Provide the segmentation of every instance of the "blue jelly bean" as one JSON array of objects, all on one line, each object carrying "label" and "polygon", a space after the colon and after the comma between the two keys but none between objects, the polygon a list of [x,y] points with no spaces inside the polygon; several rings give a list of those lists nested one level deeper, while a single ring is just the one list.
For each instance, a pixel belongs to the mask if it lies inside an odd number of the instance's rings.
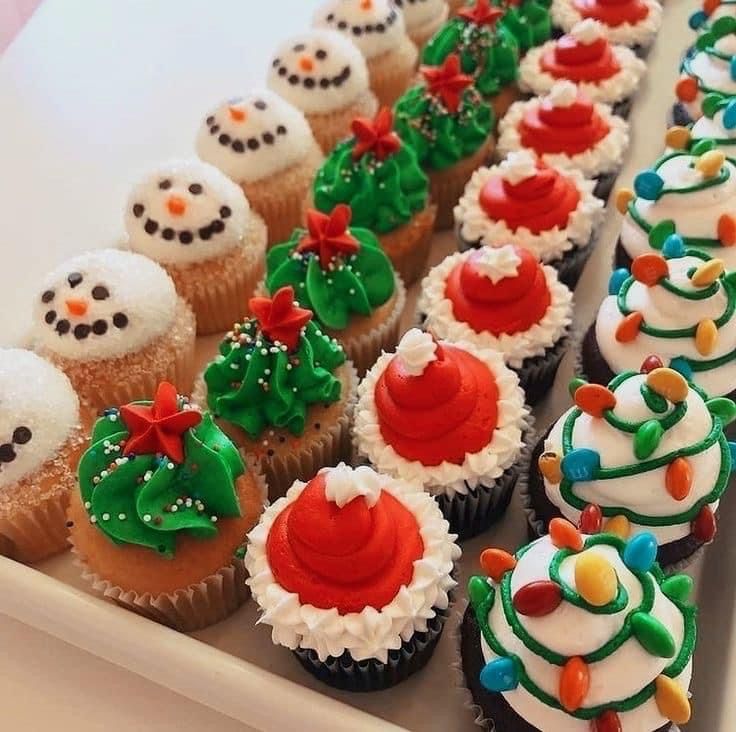
[{"label": "blue jelly bean", "polygon": [[686,359],[680,355],[671,359],[669,364],[670,368],[675,370],[688,380],[690,380],[692,376],[692,369]]},{"label": "blue jelly bean", "polygon": [[677,234],[670,234],[665,240],[662,250],[663,255],[668,259],[682,257],[685,255],[685,247],[684,242],[681,236]]},{"label": "blue jelly bean", "polygon": [[572,450],[564,456],[561,462],[561,469],[565,478],[573,482],[580,481],[589,481],[594,479],[600,467],[600,456],[597,451],[587,448],[577,448]]},{"label": "blue jelly bean", "polygon": [[617,295],[625,281],[629,278],[630,274],[629,270],[625,268],[619,268],[613,271],[609,279],[608,290],[609,295]]},{"label": "blue jelly bean", "polygon": [[728,442],[731,461],[731,472],[736,471],[736,443],[730,441]]},{"label": "blue jelly bean", "polygon": [[650,169],[641,172],[635,177],[634,184],[635,193],[641,198],[648,200],[657,200],[664,185],[664,181],[655,171]]},{"label": "blue jelly bean", "polygon": [[722,121],[724,128],[731,130],[732,129],[736,128],[736,100],[729,101],[724,110]]},{"label": "blue jelly bean", "polygon": [[488,662],[480,672],[480,681],[483,687],[490,692],[496,693],[514,690],[519,685],[519,677],[515,662],[511,658],[504,657]]},{"label": "blue jelly bean", "polygon": [[706,23],[708,16],[703,10],[699,10],[690,15],[688,21],[689,27],[693,30],[697,30],[703,26]]},{"label": "blue jelly bean", "polygon": [[623,560],[627,567],[633,571],[645,572],[649,571],[656,560],[657,552],[657,540],[650,532],[645,532],[636,535],[629,540],[624,549]]}]

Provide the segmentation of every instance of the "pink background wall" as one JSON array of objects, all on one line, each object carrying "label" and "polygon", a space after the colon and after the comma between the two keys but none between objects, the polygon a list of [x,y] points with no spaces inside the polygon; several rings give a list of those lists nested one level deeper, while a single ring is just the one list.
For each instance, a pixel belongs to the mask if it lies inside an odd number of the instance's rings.
[{"label": "pink background wall", "polygon": [[40,4],[41,0],[0,0],[0,54],[8,45],[32,14],[36,7]]}]

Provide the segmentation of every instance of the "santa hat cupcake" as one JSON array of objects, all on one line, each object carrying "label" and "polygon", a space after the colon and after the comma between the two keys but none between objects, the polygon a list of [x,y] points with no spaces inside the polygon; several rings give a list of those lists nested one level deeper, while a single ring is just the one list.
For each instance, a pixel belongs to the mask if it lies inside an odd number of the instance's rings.
[{"label": "santa hat cupcake", "polygon": [[300,110],[273,92],[265,89],[256,89],[241,97],[230,98],[208,112],[197,134],[196,151],[200,158],[216,167],[241,186],[251,207],[266,223],[270,244],[282,241],[301,220],[301,201],[308,190],[316,168],[321,164],[323,156],[306,119]]},{"label": "santa hat cupcake", "polygon": [[354,469],[342,464],[322,470],[306,483],[296,481],[284,496],[266,509],[258,526],[249,533],[245,562],[250,574],[249,585],[262,614],[259,623],[271,625],[273,643],[290,648],[305,669],[330,686],[351,691],[374,691],[395,685],[423,667],[431,657],[449,612],[450,592],[456,584],[452,576],[460,551],[433,499],[411,485],[363,466]]},{"label": "santa hat cupcake", "polygon": [[349,133],[350,123],[357,115],[373,116],[379,104],[369,85],[368,67],[359,48],[341,33],[332,30],[314,29],[293,37],[281,44],[273,56],[268,74],[268,87],[303,112],[317,141],[324,152],[330,152],[337,142]]},{"label": "santa hat cupcake", "polygon": [[407,33],[416,46],[421,50],[447,19],[449,14],[449,8],[445,0],[394,0],[394,4],[400,9],[403,15]]}]

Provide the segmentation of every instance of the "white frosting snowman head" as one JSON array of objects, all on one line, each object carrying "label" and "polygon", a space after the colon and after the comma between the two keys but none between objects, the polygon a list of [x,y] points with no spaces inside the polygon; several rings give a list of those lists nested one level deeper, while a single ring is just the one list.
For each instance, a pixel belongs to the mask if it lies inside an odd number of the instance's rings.
[{"label": "white frosting snowman head", "polygon": [[201,159],[217,167],[236,182],[249,183],[260,180],[286,169],[302,160],[316,143],[309,126],[302,112],[273,92],[259,89],[251,91],[245,96],[228,100],[210,111],[199,130],[196,143],[197,153]]},{"label": "white frosting snowman head", "polygon": [[325,113],[348,107],[369,89],[367,65],[358,47],[342,34],[335,31],[316,29],[291,38],[278,48],[271,63],[268,76],[268,86],[305,113]]},{"label": "white frosting snowman head", "polygon": [[393,0],[395,5],[399,7],[402,11],[407,29],[412,30],[421,26],[435,19],[443,14],[446,6],[446,0]]},{"label": "white frosting snowman head", "polygon": [[214,166],[194,159],[168,161],[156,167],[134,186],[126,203],[125,224],[130,248],[155,260],[167,264],[183,264],[210,259],[237,246],[243,238],[249,213],[249,205],[240,187]]},{"label": "white frosting snowman head", "polygon": [[394,49],[406,35],[406,31],[403,16],[391,0],[329,0],[318,9],[314,18],[314,26],[336,30],[348,37],[355,43],[366,58],[370,59]]},{"label": "white frosting snowman head", "polygon": [[91,360],[117,357],[144,347],[170,327],[174,319],[177,297],[172,280],[160,266],[150,259],[135,253],[112,249],[101,249],[79,255],[65,262],[45,277],[36,297],[32,338],[35,343],[62,357],[77,360]]},{"label": "white frosting snowman head", "polygon": [[79,421],[79,404],[77,396],[65,374],[33,352],[19,349],[0,349],[0,489],[13,484],[36,471],[46,462],[54,457]]}]

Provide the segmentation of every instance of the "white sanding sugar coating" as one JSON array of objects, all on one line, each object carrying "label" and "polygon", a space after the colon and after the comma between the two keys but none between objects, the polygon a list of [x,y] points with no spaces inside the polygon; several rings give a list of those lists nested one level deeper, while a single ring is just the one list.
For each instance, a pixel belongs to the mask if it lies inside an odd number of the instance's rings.
[{"label": "white sanding sugar coating", "polygon": [[402,11],[407,29],[412,31],[443,15],[447,4],[445,0],[395,0],[395,3]]},{"label": "white sanding sugar coating", "polygon": [[125,210],[125,223],[130,249],[164,264],[185,264],[213,259],[241,245],[251,209],[241,188],[214,166],[195,159],[167,161],[159,165],[139,180],[130,193]]},{"label": "white sanding sugar coating", "polygon": [[77,396],[65,374],[33,352],[19,349],[0,349],[0,490],[35,472],[47,461],[53,458],[79,422],[79,404]]},{"label": "white sanding sugar coating", "polygon": [[315,29],[293,37],[283,43],[274,54],[268,74],[268,87],[307,114],[327,113],[347,108],[369,90],[369,79],[366,63],[359,49],[354,43],[337,31]]},{"label": "white sanding sugar coating", "polygon": [[301,162],[316,144],[309,125],[301,111],[272,91],[263,89],[249,91],[245,96],[230,99],[222,103],[208,113],[197,135],[196,150],[200,158],[215,166],[238,183],[250,183],[267,178]]},{"label": "white sanding sugar coating", "polygon": [[362,0],[331,0],[321,5],[314,15],[314,26],[336,30],[348,36],[358,47],[368,60],[388,52],[399,46],[406,35],[404,17],[391,0],[373,0],[369,2]]},{"label": "white sanding sugar coating", "polygon": [[33,344],[68,359],[83,361],[112,358],[141,349],[166,332],[174,320],[177,298],[172,280],[158,264],[140,254],[114,249],[101,249],[79,255],[65,262],[45,277],[36,295],[32,336]]}]

